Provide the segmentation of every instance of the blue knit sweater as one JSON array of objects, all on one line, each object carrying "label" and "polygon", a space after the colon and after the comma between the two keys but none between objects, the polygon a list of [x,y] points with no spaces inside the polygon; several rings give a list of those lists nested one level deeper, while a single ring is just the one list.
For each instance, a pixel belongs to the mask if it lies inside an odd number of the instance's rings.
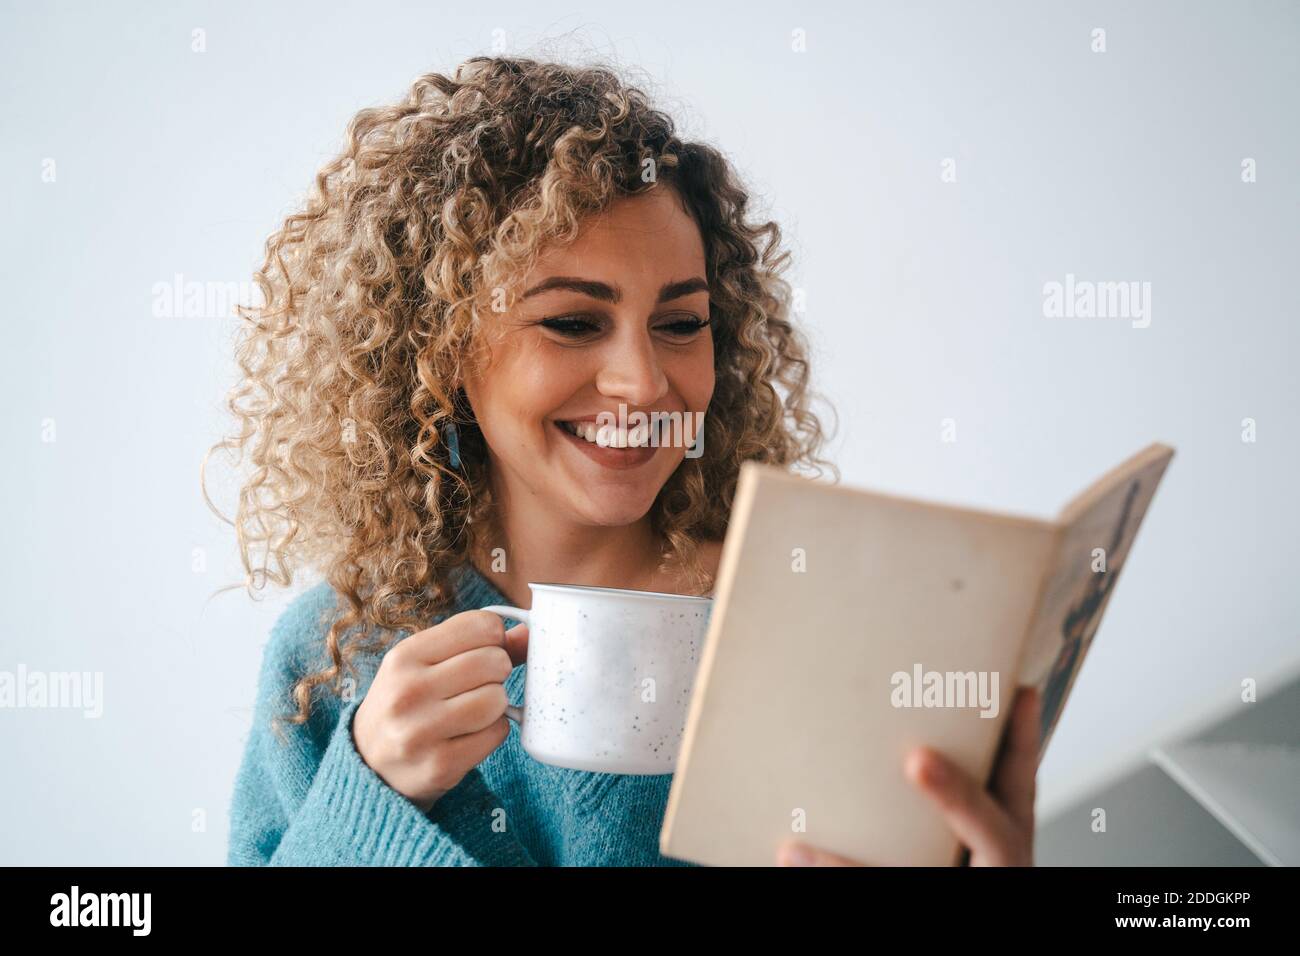
[{"label": "blue knit sweater", "polygon": [[[658,840],[672,775],[625,775],[569,770],[538,763],[521,748],[518,728],[512,724],[507,739],[426,813],[384,782],[359,756],[351,735],[352,719],[379,665],[378,655],[357,655],[357,685],[350,701],[318,691],[306,724],[281,724],[288,741],[283,743],[269,725],[273,715],[293,712],[290,690],[298,677],[325,660],[323,637],[336,607],[334,591],[325,582],[299,596],[276,622],[264,651],[253,722],[236,779],[231,807],[229,865],[395,865],[439,866],[534,865],[691,866],[658,853]],[[457,603],[450,613],[508,602],[473,566],[465,565],[456,576]],[[504,684],[512,704],[521,704],[526,665],[519,665]]]}]

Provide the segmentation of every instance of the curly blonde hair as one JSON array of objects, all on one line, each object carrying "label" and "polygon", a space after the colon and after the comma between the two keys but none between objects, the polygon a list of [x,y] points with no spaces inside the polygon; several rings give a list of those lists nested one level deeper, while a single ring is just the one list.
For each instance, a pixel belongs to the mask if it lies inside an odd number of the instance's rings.
[{"label": "curly blonde hair", "polygon": [[[475,557],[480,530],[494,527],[487,448],[460,383],[482,355],[476,320],[492,296],[514,290],[545,247],[574,240],[583,220],[616,199],[666,183],[677,191],[704,237],[717,384],[705,417],[705,456],[685,459],[657,495],[650,517],[664,544],[663,567],[677,567],[701,594],[712,585],[699,560],[698,541],[723,538],[741,464],[748,460],[823,472],[823,428],[810,407],[807,343],[790,320],[790,286],[780,275],[789,262],[776,223],[747,223],[748,194],[723,156],[709,145],[679,140],[673,120],[606,66],[577,67],[514,57],[473,57],[449,75],[421,75],[402,103],[360,110],[349,124],[344,151],[320,170],[304,210],[290,215],[265,244],[265,260],[255,276],[264,304],[241,308],[236,354],[241,377],[227,401],[239,431],[212,446],[249,455],[252,467],[240,490],[234,529],[250,594],[270,581],[287,586],[299,564],[318,568],[339,596],[339,610],[323,639],[329,664],[302,677],[293,689],[293,724],[307,721],[317,687],[339,691],[357,653],[385,650],[399,631],[417,631],[454,605],[453,571]],[[443,429],[455,423],[461,467],[452,467]]]}]

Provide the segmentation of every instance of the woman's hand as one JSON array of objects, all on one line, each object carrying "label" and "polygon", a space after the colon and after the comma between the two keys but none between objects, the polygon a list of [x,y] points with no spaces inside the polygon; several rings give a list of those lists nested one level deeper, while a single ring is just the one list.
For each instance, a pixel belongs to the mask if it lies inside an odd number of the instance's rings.
[{"label": "woman's hand", "polygon": [[372,683],[352,719],[353,744],[361,758],[382,780],[426,812],[507,738],[509,731],[504,684],[516,665],[525,661],[528,641],[527,625],[521,624],[506,632],[501,618],[489,611],[473,610],[456,613],[435,626],[408,636],[386,651]]},{"label": "woman's hand", "polygon": [[[917,748],[908,755],[904,774],[936,805],[961,843],[968,849],[970,866],[1033,866],[1035,779],[1039,744],[1040,698],[1035,688],[1022,687],[1017,694],[1008,726],[994,770],[992,785],[987,791],[972,777],[930,748]],[[780,865],[855,866],[863,864],[790,840],[777,850]],[[807,855],[806,861],[797,857],[799,848]]]}]

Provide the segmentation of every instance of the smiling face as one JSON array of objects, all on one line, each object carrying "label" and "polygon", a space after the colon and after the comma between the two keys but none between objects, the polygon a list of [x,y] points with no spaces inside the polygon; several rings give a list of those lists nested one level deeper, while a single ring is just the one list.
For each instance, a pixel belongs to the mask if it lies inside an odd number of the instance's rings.
[{"label": "smiling face", "polygon": [[[573,244],[545,252],[524,280],[521,294],[510,311],[481,317],[492,351],[487,367],[468,377],[464,387],[489,448],[494,478],[514,507],[539,507],[579,524],[611,527],[631,524],[646,516],[661,488],[683,460],[698,417],[707,410],[714,388],[714,358],[703,242],[698,228],[672,188],[660,186],[644,194],[616,199],[606,211],[587,222]],[[630,428],[627,435],[597,425],[621,414],[634,427],[654,412],[674,413],[690,432]]]}]

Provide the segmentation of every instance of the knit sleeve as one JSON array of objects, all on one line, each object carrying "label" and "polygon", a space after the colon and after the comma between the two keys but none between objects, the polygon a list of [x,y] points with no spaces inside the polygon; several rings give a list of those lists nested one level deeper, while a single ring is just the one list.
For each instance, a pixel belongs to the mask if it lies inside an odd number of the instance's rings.
[{"label": "knit sleeve", "polygon": [[231,865],[308,866],[449,866],[536,865],[526,848],[497,822],[505,818],[499,801],[475,767],[427,813],[389,786],[361,758],[352,739],[352,721],[362,697],[344,704],[332,726],[322,724],[315,713],[306,725],[286,725],[283,740],[269,726],[276,700],[285,700],[297,669],[292,651],[294,618],[303,612],[291,609],[277,626],[265,651],[254,719],[234,785],[227,862]]}]

